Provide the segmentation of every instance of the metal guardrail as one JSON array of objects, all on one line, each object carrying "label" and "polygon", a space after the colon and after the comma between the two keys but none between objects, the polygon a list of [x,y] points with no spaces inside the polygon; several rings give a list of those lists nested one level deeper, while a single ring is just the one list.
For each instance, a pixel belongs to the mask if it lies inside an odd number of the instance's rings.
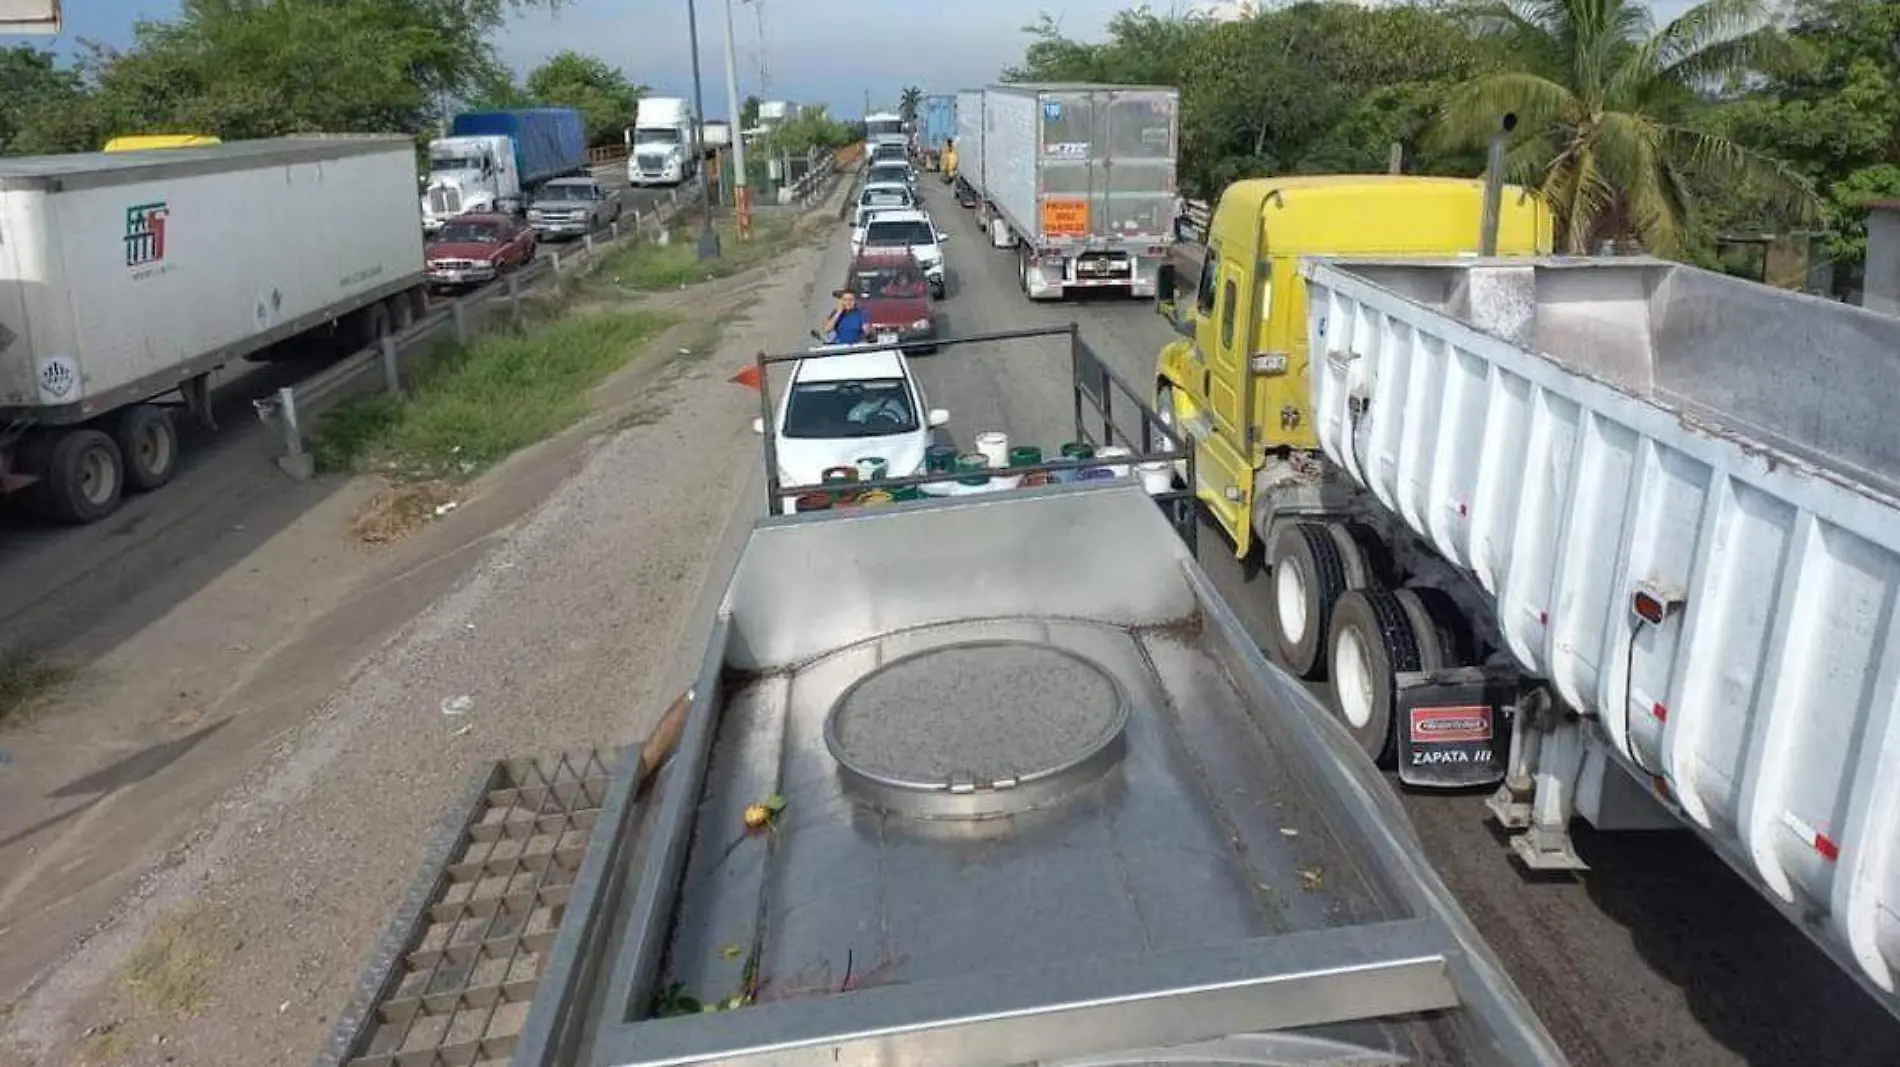
[{"label": "metal guardrail", "polygon": [[[309,378],[252,402],[261,422],[279,434],[283,450],[276,462],[287,473],[301,480],[315,476],[315,461],[305,445],[317,419],[343,401],[378,389],[399,396],[402,390],[402,362],[416,351],[448,338],[464,345],[480,333],[495,300],[507,300],[510,322],[519,321],[521,299],[540,282],[591,267],[602,250],[640,237],[645,231],[661,227],[692,201],[693,188],[670,189],[644,217],[635,209],[630,226],[616,220],[605,234],[586,234],[576,246],[548,251],[522,269],[457,298],[424,315],[406,329],[382,337],[378,343],[337,361]],[[827,156],[822,170],[811,173],[812,182],[796,201],[801,209],[808,206],[825,187],[824,182],[834,171]]]}]

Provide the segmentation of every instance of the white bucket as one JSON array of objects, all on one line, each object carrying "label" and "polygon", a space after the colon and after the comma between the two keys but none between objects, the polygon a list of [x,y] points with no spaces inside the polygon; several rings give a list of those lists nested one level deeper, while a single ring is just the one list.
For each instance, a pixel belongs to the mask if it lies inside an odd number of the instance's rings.
[{"label": "white bucket", "polygon": [[1006,433],[999,431],[985,431],[975,436],[975,449],[984,456],[991,468],[1006,468],[1008,464],[1009,440]]},{"label": "white bucket", "polygon": [[[1122,457],[1132,455],[1131,449],[1123,446],[1108,445],[1097,449],[1095,455],[1095,459],[1106,459]],[[1130,467],[1125,464],[1111,466],[1107,468],[1117,478],[1127,477],[1130,473]]]},{"label": "white bucket", "polygon": [[1168,492],[1172,487],[1172,464],[1167,461],[1151,461],[1137,464],[1136,471],[1145,490],[1152,495]]}]

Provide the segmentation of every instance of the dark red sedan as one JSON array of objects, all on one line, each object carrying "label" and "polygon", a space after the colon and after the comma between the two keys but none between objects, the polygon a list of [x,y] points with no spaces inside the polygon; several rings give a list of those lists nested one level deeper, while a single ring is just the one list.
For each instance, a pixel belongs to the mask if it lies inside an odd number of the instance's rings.
[{"label": "dark red sedan", "polygon": [[[845,284],[857,297],[869,316],[868,340],[909,342],[936,339],[937,325],[924,270],[907,248],[866,248],[852,263]],[[913,352],[935,352],[938,346],[928,345],[907,350]]]},{"label": "dark red sedan", "polygon": [[495,214],[467,214],[450,219],[425,245],[425,270],[427,285],[438,291],[479,286],[532,262],[537,247],[534,231],[510,216]]}]

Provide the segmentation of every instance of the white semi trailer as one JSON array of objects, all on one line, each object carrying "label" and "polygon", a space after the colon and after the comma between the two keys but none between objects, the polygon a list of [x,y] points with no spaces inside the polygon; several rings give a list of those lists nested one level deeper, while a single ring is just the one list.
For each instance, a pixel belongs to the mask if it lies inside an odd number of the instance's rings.
[{"label": "white semi trailer", "polygon": [[174,406],[211,426],[211,375],[226,364],[309,333],[331,335],[353,349],[410,324],[422,307],[423,257],[413,141],[399,136],[302,136],[141,153],[94,153],[0,160],[0,494],[31,490],[49,516],[72,523],[94,522],[115,510],[124,492],[156,489],[174,476],[179,453]]},{"label": "white semi trailer", "polygon": [[975,192],[975,208],[995,248],[1015,250],[1019,285],[1030,300],[1053,300],[1072,290],[1110,288],[1153,298],[1159,270],[1172,244],[1175,209],[1179,90],[1165,87],[1066,84],[1060,85],[992,85],[978,93],[981,139],[974,167],[965,154],[970,143],[964,120],[967,93],[958,95],[959,175]]},{"label": "white semi trailer", "polygon": [[[1605,830],[1687,825],[1889,1009],[1900,1015],[1900,544],[1899,319],[1655,259],[1598,260],[1305,261],[1313,415],[1324,458],[1366,505],[1400,529],[1391,546],[1415,537],[1481,588],[1498,653],[1483,670],[1514,669],[1537,682],[1516,716],[1505,779],[1490,806],[1530,868],[1582,869],[1567,828],[1578,814]],[[1393,710],[1401,686],[1457,682],[1438,635],[1408,619],[1391,591],[1336,586],[1327,653],[1342,714],[1360,736],[1377,736],[1352,708]]]}]

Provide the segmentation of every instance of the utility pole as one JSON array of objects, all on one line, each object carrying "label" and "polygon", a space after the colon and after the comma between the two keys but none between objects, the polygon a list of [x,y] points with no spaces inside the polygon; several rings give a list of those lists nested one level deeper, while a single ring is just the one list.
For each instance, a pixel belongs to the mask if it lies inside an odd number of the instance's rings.
[{"label": "utility pole", "polygon": [[[691,52],[694,96],[695,123],[691,135],[692,150],[696,153],[696,168],[702,211],[702,229],[698,239],[697,254],[700,260],[715,258],[720,254],[719,239],[713,224],[712,204],[710,198],[703,137],[705,118],[701,75],[700,54],[696,17],[696,0],[687,0],[689,23],[689,45]],[[736,129],[738,124],[735,120],[731,125]]]},{"label": "utility pole", "polygon": [[752,5],[755,11],[758,42],[758,60],[760,85],[759,94],[761,101],[770,97],[769,80],[769,72],[764,21],[764,0],[741,0],[741,2]]},{"label": "utility pole", "polygon": [[750,198],[746,168],[743,131],[739,130],[740,102],[737,84],[734,25],[731,0],[725,0],[726,35],[725,40],[726,77],[729,113],[735,128],[732,138],[736,219],[736,229],[741,240],[747,240],[751,237]]}]

